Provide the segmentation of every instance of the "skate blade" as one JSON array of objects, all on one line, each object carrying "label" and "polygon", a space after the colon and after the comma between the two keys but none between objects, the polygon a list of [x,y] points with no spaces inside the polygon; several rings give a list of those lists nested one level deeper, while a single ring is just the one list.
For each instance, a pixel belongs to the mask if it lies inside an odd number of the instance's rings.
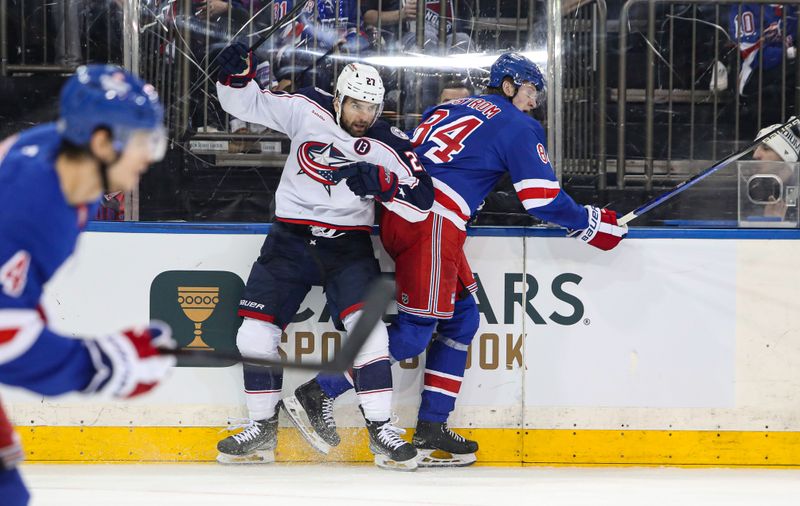
[{"label": "skate blade", "polygon": [[375,454],[374,461],[375,465],[383,469],[408,472],[416,471],[418,464],[415,457],[406,461],[398,462],[400,461],[395,461],[382,454]]},{"label": "skate blade", "polygon": [[282,406],[289,417],[290,421],[298,428],[301,434],[308,443],[318,451],[326,455],[330,452],[331,446],[317,434],[310,422],[306,413],[302,406],[294,395],[282,400]]},{"label": "skate blade", "polygon": [[453,454],[438,450],[422,449],[418,449],[417,463],[419,467],[424,468],[449,467],[465,467],[474,464],[477,460],[475,454]]},{"label": "skate blade", "polygon": [[245,455],[238,456],[221,453],[217,455],[216,459],[218,463],[226,465],[246,465],[269,464],[275,462],[274,450],[257,450],[253,452]]}]

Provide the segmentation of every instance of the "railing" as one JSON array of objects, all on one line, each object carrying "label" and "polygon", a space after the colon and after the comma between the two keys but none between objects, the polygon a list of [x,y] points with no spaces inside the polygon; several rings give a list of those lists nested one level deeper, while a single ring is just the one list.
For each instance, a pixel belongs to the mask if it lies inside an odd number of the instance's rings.
[{"label": "railing", "polygon": [[[749,143],[759,128],[787,119],[790,109],[790,72],[794,72],[794,81],[800,84],[800,66],[793,62],[794,70],[789,69],[788,57],[782,57],[779,71],[766,72],[763,57],[749,83],[748,96],[743,95],[739,77],[743,66],[737,50],[743,38],[740,29],[731,35],[724,26],[728,24],[727,9],[737,9],[737,22],[741,22],[742,3],[731,0],[712,2],[696,0],[627,0],[620,13],[618,88],[611,98],[617,100],[616,187],[623,190],[630,182],[641,183],[646,191],[651,191],[655,180],[685,179],[686,170],[693,171],[721,157],[737,151],[742,143]],[[647,4],[646,35],[642,34],[645,46],[645,89],[629,90],[628,82],[632,75],[628,62],[629,52],[630,12],[638,4]],[[644,150],[639,160],[629,160],[628,154],[638,147],[629,142],[628,115],[640,103],[644,103]],[[675,47],[689,40],[688,82],[677,82],[688,78],[675,69],[678,65],[676,56],[683,53]],[[800,32],[800,17],[792,21],[784,7],[779,16],[782,36],[791,31]],[[709,66],[698,74],[698,47],[713,46]],[[767,0],[756,0],[748,3],[760,6],[758,33],[764,33],[764,12],[773,8]],[[775,99],[774,94],[780,95],[777,115],[766,103]],[[676,28],[676,22],[691,23],[690,29],[681,31]],[[668,10],[656,17],[657,4],[664,4]],[[793,103],[800,103],[800,88],[795,88]],[[688,114],[688,120],[676,125],[676,117]],[[666,128],[666,133],[655,136],[656,125]],[[725,59],[735,53],[735,63],[725,65]],[[798,6],[799,0],[789,0],[781,4]],[[657,111],[656,104],[667,104],[665,109]],[[701,145],[698,140],[702,134],[707,142]],[[699,29],[707,29],[703,37],[698,34]],[[708,79],[705,90],[697,89]],[[756,27],[751,25],[746,31],[754,32]],[[728,83],[726,87],[721,83],[724,77]],[[665,84],[662,77],[665,71],[667,75]],[[704,8],[701,16],[697,11]]]},{"label": "railing", "polygon": [[564,147],[563,158],[559,164],[562,175],[592,177],[599,191],[606,188],[606,152],[607,58],[606,43],[607,9],[605,0],[582,3],[563,17],[563,71],[564,89],[561,116],[564,127]]},{"label": "railing", "polygon": [[[9,0],[0,0],[0,77],[18,73],[71,73],[81,62],[96,61],[122,63],[119,41],[123,10],[116,2],[103,2],[102,8],[98,3],[85,0],[62,0],[55,2],[47,0],[19,0],[11,7]],[[15,30],[10,34],[12,25]]]}]

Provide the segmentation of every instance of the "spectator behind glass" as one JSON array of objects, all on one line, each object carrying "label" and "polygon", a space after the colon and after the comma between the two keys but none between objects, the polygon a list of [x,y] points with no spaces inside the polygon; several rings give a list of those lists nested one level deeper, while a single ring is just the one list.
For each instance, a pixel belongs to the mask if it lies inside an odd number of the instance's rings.
[{"label": "spectator behind glass", "polygon": [[[798,161],[798,151],[800,148],[800,139],[796,136],[783,130],[781,130],[769,137],[756,148],[753,154],[753,159],[763,161],[781,161],[793,163]],[[780,124],[774,124],[760,130],[756,136],[757,138],[776,128]]]},{"label": "spectator behind glass", "polygon": [[[191,36],[190,43],[192,58],[199,62],[199,67],[191,64],[192,83],[200,82],[207,77],[203,71],[204,67],[214,60],[219,50],[228,45],[233,34],[240,33],[240,37],[246,36],[250,31],[257,32],[270,24],[270,8],[262,10],[268,2],[261,0],[233,0],[229,2],[222,0],[192,0]],[[197,90],[190,96],[192,126],[199,132],[213,132],[226,130],[226,116],[219,105],[215,94],[206,92],[202,86],[192,86]],[[269,48],[266,43],[259,54],[262,58]],[[251,12],[255,19],[251,21]],[[213,81],[208,84],[213,87]]]},{"label": "spectator behind glass", "polygon": [[[741,69],[738,81],[738,90],[742,98],[742,123],[747,129],[749,125],[758,125],[759,84],[761,88],[762,123],[779,123],[786,113],[793,111],[792,101],[793,93],[785,93],[786,103],[790,105],[790,111],[781,110],[781,92],[794,90],[796,53],[797,9],[793,6],[783,6],[779,4],[745,4],[731,5],[729,15],[729,22],[731,37],[738,46],[741,59]],[[782,91],[782,77],[784,60],[786,64],[786,88]],[[756,130],[751,127],[753,131],[743,132],[747,136],[752,136]],[[759,67],[764,72],[759,80]]]},{"label": "spectator behind glass", "polygon": [[[358,25],[358,0],[315,0],[316,9],[312,12],[304,8],[297,22],[287,26],[281,37],[275,72],[278,83],[278,89],[287,91],[308,86],[316,86],[328,92],[332,91],[334,68],[334,62],[331,56],[335,54],[352,56],[367,54],[368,40]],[[294,7],[294,0],[282,0],[274,2],[273,11],[273,19],[277,20]]]},{"label": "spectator behind glass", "polygon": [[[416,19],[417,0],[407,0],[399,6],[398,0],[385,0],[381,1],[381,6],[383,10],[379,12],[379,0],[362,0],[362,8],[364,24],[369,27],[378,27],[378,19],[380,14],[380,35],[383,39],[385,43],[390,45],[396,42],[397,37],[401,23],[412,22]],[[408,28],[404,28],[404,33]]]},{"label": "spectator behind glass", "polygon": [[95,221],[124,221],[125,206],[124,203],[124,192],[111,192],[113,193],[103,195],[100,202],[100,206],[95,217]]},{"label": "spectator behind glass", "polygon": [[471,96],[474,92],[472,86],[465,81],[459,80],[449,80],[442,86],[437,104],[441,104],[448,101]]},{"label": "spectator behind glass", "polygon": [[[425,5],[424,43],[422,52],[426,54],[439,54],[440,39],[440,23],[445,23],[445,38],[444,42],[446,54],[462,54],[474,49],[475,45],[467,33],[459,31],[461,14],[455,10],[455,6],[453,0],[444,0],[444,9],[440,0],[428,0]],[[419,113],[436,103],[440,77],[437,72],[447,69],[431,70],[420,68],[411,68],[409,72],[404,72],[403,85],[404,94],[402,110],[406,115],[406,129],[414,128],[419,121]],[[407,20],[403,29],[402,39],[400,43],[402,51],[418,53],[416,27],[416,23]],[[395,12],[395,16],[404,16],[410,6],[400,7],[399,0],[385,0],[383,6],[382,14]],[[467,2],[461,2],[457,5],[463,8]]]},{"label": "spectator behind glass", "polygon": [[[788,184],[793,174],[793,168],[787,164],[798,162],[798,151],[800,151],[800,139],[795,135],[782,129],[769,137],[756,148],[752,156],[753,160],[768,162],[787,162],[786,166],[778,171],[775,175],[781,179],[784,187]],[[781,201],[764,205],[764,217],[775,217],[783,219],[786,215],[787,207],[785,200],[781,199]],[[775,124],[760,130],[756,136],[760,137],[779,126]]]}]

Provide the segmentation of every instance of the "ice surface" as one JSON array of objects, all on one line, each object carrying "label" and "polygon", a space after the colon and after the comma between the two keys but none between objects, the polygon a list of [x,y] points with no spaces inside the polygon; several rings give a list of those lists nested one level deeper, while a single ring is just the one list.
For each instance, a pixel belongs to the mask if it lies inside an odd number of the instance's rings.
[{"label": "ice surface", "polygon": [[21,469],[33,494],[33,506],[134,505],[138,506],[273,505],[356,506],[360,505],[513,506],[519,505],[644,506],[660,505],[681,506],[745,505],[776,506],[800,504],[800,469],[710,469],[702,468],[498,467],[480,466],[458,469],[420,470],[414,473],[385,471],[366,465],[321,465],[283,464],[259,466],[222,466],[214,464],[97,464],[91,465],[27,464]]}]

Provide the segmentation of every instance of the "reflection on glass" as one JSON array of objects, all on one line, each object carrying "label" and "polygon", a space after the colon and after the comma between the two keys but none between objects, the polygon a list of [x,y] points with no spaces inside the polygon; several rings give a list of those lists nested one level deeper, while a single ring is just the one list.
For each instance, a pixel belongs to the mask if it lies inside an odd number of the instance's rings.
[{"label": "reflection on glass", "polygon": [[[579,201],[604,201],[623,213],[747,145],[764,126],[783,122],[794,113],[797,100],[797,5],[714,2],[699,3],[584,0],[563,0],[559,36],[544,1],[480,2],[473,0],[315,0],[297,17],[288,21],[258,49],[258,81],[262,89],[292,91],[307,85],[331,91],[333,79],[349,61],[363,61],[379,67],[386,87],[384,118],[403,131],[414,128],[427,108],[437,103],[454,81],[480,94],[491,62],[502,52],[516,48],[545,68],[548,36],[557,37],[559,65],[547,74],[560,71],[560,98],[552,122],[540,110],[533,113],[558,141],[550,153],[567,191]],[[220,107],[215,94],[215,56],[233,39],[249,45],[293,8],[295,0],[156,0],[93,2],[82,0],[43,2],[22,0],[4,3],[0,66],[7,99],[0,106],[2,137],[55,117],[59,84],[79,63],[139,61],[137,73],[157,87],[167,106],[166,125],[172,140],[167,158],[148,173],[136,198],[124,200],[124,214],[107,206],[100,219],[175,219],[209,221],[271,221],[274,193],[287,150],[284,135],[227,115]],[[697,187],[672,205],[644,219],[636,225],[682,225],[687,219],[738,227],[736,177],[733,167],[719,175],[720,186]],[[476,224],[533,224],[502,186],[489,200]]]}]

